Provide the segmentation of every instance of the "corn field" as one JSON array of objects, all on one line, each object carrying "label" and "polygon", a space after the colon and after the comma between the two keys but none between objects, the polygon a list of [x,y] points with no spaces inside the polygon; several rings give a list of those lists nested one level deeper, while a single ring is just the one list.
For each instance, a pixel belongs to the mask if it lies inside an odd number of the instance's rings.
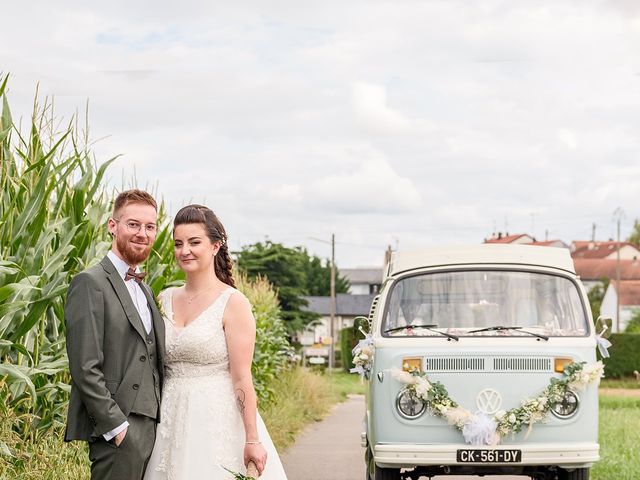
[{"label": "corn field", "polygon": [[[115,158],[99,163],[94,159],[87,136],[77,127],[75,118],[63,125],[56,119],[51,101],[35,102],[27,133],[22,132],[13,122],[6,94],[8,76],[0,77],[0,98],[2,102],[0,121],[0,420],[0,477],[27,474],[30,457],[43,457],[20,450],[33,447],[35,451],[48,442],[58,443],[65,423],[70,381],[65,346],[64,303],[68,286],[74,275],[101,260],[112,244],[106,228],[113,195],[105,185],[105,173]],[[240,278],[238,287],[252,300],[258,328],[254,372],[257,393],[262,401],[271,401],[272,391],[269,384],[287,364],[288,345],[276,295],[265,281],[249,282]],[[172,231],[163,203],[159,202],[159,234],[145,269],[149,274],[148,281],[156,294],[165,287],[179,283],[184,279],[174,262]],[[44,458],[43,471],[49,471],[57,460]],[[64,455],[75,458],[80,450],[66,449]],[[4,470],[1,460],[9,458],[9,468]],[[80,468],[87,468],[81,461]]]},{"label": "corn field", "polygon": [[2,110],[0,118],[0,329],[0,375],[5,377],[0,394],[0,409],[10,409],[17,417],[17,427],[23,437],[33,436],[64,423],[69,383],[64,337],[63,309],[66,290],[73,275],[101,258],[110,243],[103,226],[108,216],[108,204],[101,181],[112,159],[97,167],[83,138],[79,136],[77,128],[71,123],[58,130],[51,103],[35,104],[29,133],[24,135],[14,126],[5,92],[8,78],[0,79]]}]

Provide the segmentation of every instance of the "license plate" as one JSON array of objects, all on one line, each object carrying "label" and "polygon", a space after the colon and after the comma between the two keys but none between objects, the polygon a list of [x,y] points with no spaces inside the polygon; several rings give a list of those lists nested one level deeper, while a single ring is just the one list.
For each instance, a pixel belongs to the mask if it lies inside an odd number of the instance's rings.
[{"label": "license plate", "polygon": [[488,449],[459,449],[457,452],[457,462],[462,463],[517,463],[521,462],[522,454],[521,450],[499,449],[490,450]]}]

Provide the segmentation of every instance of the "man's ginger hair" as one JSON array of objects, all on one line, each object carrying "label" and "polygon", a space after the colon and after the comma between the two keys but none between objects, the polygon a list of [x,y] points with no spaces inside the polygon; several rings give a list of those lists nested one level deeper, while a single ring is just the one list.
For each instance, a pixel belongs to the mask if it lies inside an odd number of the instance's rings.
[{"label": "man's ginger hair", "polygon": [[147,204],[153,207],[157,212],[157,204],[154,198],[147,192],[137,189],[132,189],[120,193],[116,198],[113,205],[113,211],[112,216],[115,218],[119,211],[127,205],[133,203]]}]

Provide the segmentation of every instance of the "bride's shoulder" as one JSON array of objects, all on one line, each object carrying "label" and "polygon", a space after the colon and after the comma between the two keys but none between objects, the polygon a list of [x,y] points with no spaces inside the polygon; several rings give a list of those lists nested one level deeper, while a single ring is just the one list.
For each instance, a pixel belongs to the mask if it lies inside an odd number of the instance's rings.
[{"label": "bride's shoulder", "polygon": [[230,287],[228,290],[229,297],[227,303],[227,310],[231,313],[239,313],[246,312],[247,310],[251,311],[251,304],[247,297],[240,291],[236,288]]},{"label": "bride's shoulder", "polygon": [[159,292],[158,297],[159,301],[163,302],[163,303],[171,299],[172,297],[173,291],[179,287],[169,287]]}]

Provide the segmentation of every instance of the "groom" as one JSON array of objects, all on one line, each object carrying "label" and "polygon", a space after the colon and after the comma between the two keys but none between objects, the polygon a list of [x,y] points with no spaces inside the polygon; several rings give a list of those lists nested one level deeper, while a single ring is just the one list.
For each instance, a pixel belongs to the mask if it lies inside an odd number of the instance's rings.
[{"label": "groom", "polygon": [[130,190],[119,194],[114,203],[112,216],[108,221],[108,229],[113,239],[111,249],[100,263],[78,274],[71,282],[65,307],[67,350],[72,383],[65,440],[88,440],[92,480],[142,480],[155,440],[156,426],[160,419],[160,401],[163,378],[164,326],[151,290],[141,279],[146,275],[137,267],[148,258],[157,233],[157,204],[146,191]]}]

